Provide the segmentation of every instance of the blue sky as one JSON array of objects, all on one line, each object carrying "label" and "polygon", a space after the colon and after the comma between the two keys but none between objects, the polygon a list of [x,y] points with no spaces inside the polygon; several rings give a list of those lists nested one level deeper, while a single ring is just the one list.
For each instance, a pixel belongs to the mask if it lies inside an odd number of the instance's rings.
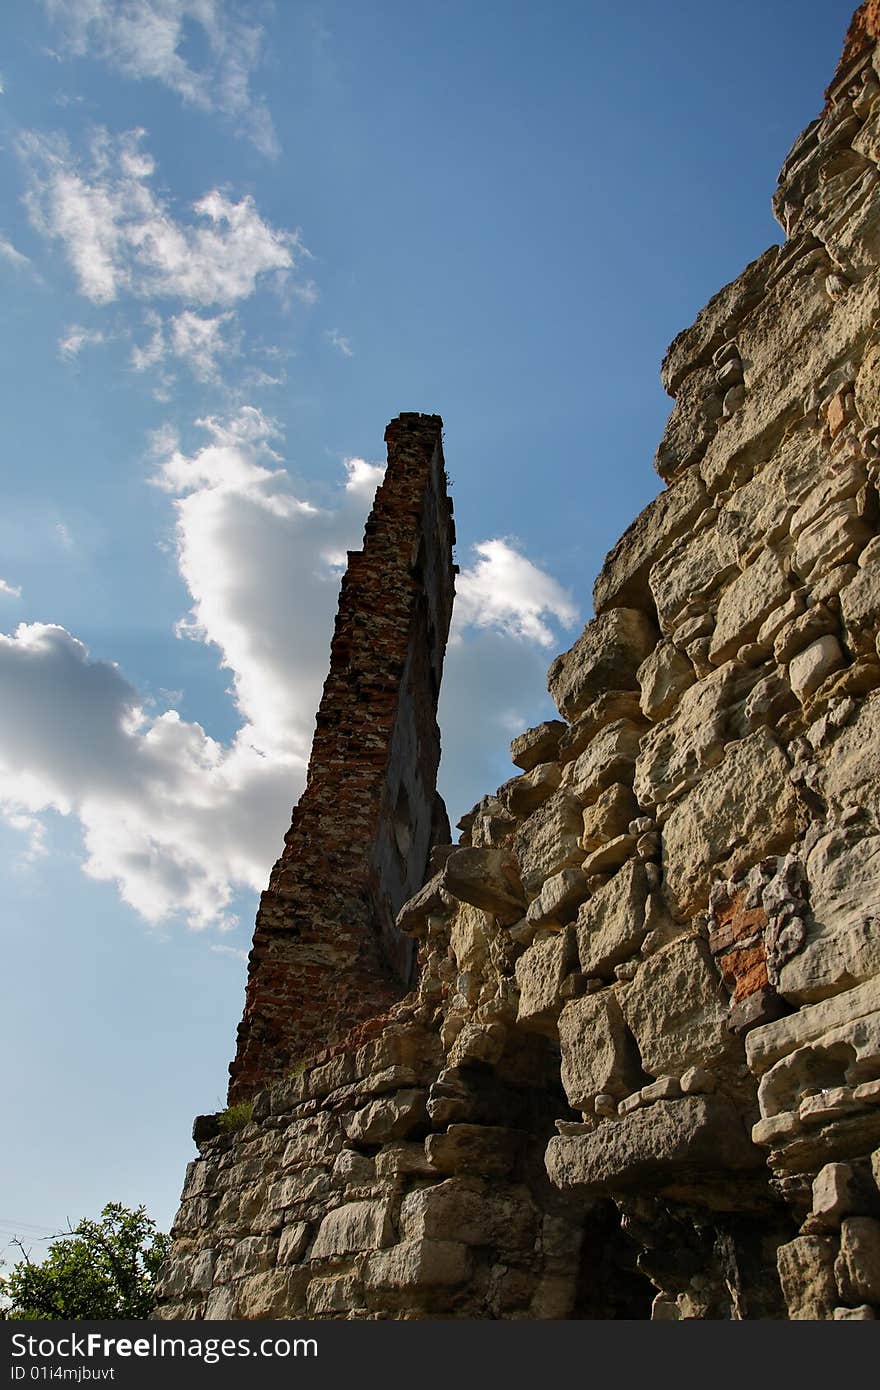
[{"label": "blue sky", "polygon": [[509,737],[549,714],[544,671],[590,616],[591,584],[606,552],[659,485],[651,463],[669,406],[657,374],[667,344],[715,291],[782,234],[769,213],[777,170],[833,73],[852,5],[831,0],[744,0],[737,6],[500,0],[432,5],[394,0],[13,0],[0,21],[1,282],[6,311],[0,372],[5,439],[0,539],[0,846],[7,1135],[0,1164],[0,1254],[11,1233],[38,1239],[112,1200],[145,1204],[167,1229],[189,1157],[191,1116],[223,1105],[255,906],[302,786],[345,550],[356,546],[382,464],[384,423],[403,409],[442,413],[456,512],[461,582],[441,704],[442,788],[454,818],[510,775]]}]

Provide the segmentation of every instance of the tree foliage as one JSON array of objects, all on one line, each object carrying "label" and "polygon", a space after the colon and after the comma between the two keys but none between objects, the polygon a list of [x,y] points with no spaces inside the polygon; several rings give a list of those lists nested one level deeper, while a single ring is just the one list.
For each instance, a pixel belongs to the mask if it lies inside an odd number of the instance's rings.
[{"label": "tree foliage", "polygon": [[169,1246],[169,1236],[157,1231],[155,1222],[147,1217],[145,1206],[133,1210],[112,1202],[104,1207],[99,1221],[83,1219],[74,1227],[54,1238],[42,1263],[33,1263],[22,1248],[23,1257],[0,1282],[0,1293],[5,1304],[0,1316],[17,1320],[140,1319],[149,1317],[154,1299],[155,1278]]}]

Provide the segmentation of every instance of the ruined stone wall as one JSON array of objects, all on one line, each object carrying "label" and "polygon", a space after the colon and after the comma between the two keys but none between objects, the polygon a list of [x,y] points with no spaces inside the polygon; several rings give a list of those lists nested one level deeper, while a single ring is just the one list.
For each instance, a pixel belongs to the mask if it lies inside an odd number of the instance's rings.
[{"label": "ruined stone wall", "polygon": [[353,1024],[388,1007],[412,981],[412,950],[393,924],[398,908],[422,882],[432,842],[448,839],[448,823],[435,789],[440,746],[436,709],[453,597],[453,509],[446,493],[440,417],[407,414],[387,426],[388,466],[365,528],[364,549],[349,553],[305,788],[259,908],[236,1058],[231,1066],[230,1101],[236,1103],[333,1042]]},{"label": "ruined stone wall", "polygon": [[464,817],[460,844],[432,850],[430,878],[399,912],[398,928],[418,943],[419,984],[410,996],[299,1074],[261,1090],[245,1128],[204,1140],[187,1177],[158,1317],[874,1319],[880,1307],[880,154],[880,67],[873,2],[859,12],[823,115],[800,136],[784,166],[773,205],[787,235],[719,293],[668,350],[662,377],[675,402],[656,460],[666,486],[613,548],[594,586],[595,617],[548,673],[559,716],[513,740],[516,775]]}]

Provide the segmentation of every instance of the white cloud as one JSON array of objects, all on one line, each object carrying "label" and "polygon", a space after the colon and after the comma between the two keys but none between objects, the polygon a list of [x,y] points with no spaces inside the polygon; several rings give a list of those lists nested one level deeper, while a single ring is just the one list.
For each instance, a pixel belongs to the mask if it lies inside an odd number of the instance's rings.
[{"label": "white cloud", "polygon": [[168,200],[158,195],[150,185],[156,165],[143,148],[144,130],[132,130],[115,137],[100,128],[93,136],[87,161],[76,160],[65,141],[28,131],[18,142],[31,179],[26,201],[33,224],[48,237],[61,240],[82,294],[96,304],[106,304],[126,293],[143,299],[175,297],[192,306],[231,305],[252,295],[263,276],[281,277],[278,287],[290,292],[286,278],[306,252],[298,233],[276,229],[262,219],[250,194],[237,201],[215,187],[192,205],[193,221],[177,220]]},{"label": "white cloud", "polygon": [[16,599],[20,598],[22,591],[20,586],[16,586],[9,583],[4,579],[0,577],[0,596],[10,597]]},{"label": "white cloud", "polygon": [[349,339],[334,329],[325,331],[325,335],[329,342],[344,356],[349,358],[353,356],[353,350]]},{"label": "white cloud", "polygon": [[[59,24],[69,55],[97,57],[132,79],[158,81],[179,95],[185,102],[207,111],[219,111],[234,118],[240,130],[266,155],[273,158],[280,151],[266,102],[252,94],[249,83],[261,57],[263,35],[261,27],[238,20],[224,0],[43,0],[50,17]],[[201,66],[194,66],[184,52],[189,25],[199,26],[207,54]]]},{"label": "white cloud", "polygon": [[[231,676],[231,691],[240,721],[234,739],[223,745],[171,708],[156,716],[115,665],[92,659],[84,645],[62,627],[42,623],[24,624],[0,641],[0,803],[26,833],[50,811],[76,816],[82,826],[88,875],[116,882],[122,898],[151,922],[180,914],[194,927],[231,927],[230,906],[236,890],[263,888],[304,779],[337,604],[340,556],[361,544],[363,521],[384,466],[349,458],[333,507],[318,508],[300,493],[282,464],[277,426],[253,406],[198,422],[203,441],[187,450],[168,427],[154,435],[155,481],[173,500],[177,565],[191,595],[191,608],[178,627],[181,636],[213,645]],[[484,611],[449,658],[453,683],[444,735],[446,751],[460,743],[471,775],[478,764],[477,746],[499,732],[493,704],[474,693],[503,687],[503,709],[508,713],[545,659],[534,650],[544,631],[508,583],[508,600]],[[569,613],[557,585],[504,542],[508,554],[501,573],[527,574],[539,593],[539,614]]]},{"label": "white cloud", "polygon": [[455,636],[466,626],[496,629],[512,637],[537,643],[544,648],[552,646],[557,637],[547,620],[552,618],[566,628],[577,621],[578,611],[570,593],[548,574],[523,556],[507,539],[489,539],[472,547],[477,558],[473,567],[463,568],[456,582]]},{"label": "white cloud", "polygon": [[[224,334],[223,327],[235,318],[234,311],[227,311],[214,317],[203,317],[187,309],[164,322],[159,314],[150,309],[144,319],[151,335],[146,343],[133,346],[130,359],[134,369],[140,372],[158,367],[174,358],[186,365],[196,379],[204,383],[217,383],[220,378],[218,359],[235,354],[238,350],[238,344]],[[165,384],[170,384],[171,378],[166,372],[163,378]]]},{"label": "white cloud", "polygon": [[17,269],[24,269],[30,265],[30,259],[16,248],[6,237],[0,234],[0,257]]},{"label": "white cloud", "polygon": [[74,360],[86,346],[99,345],[106,341],[104,333],[99,330],[89,330],[80,325],[73,324],[67,327],[64,335],[58,342],[59,355],[65,360]]}]

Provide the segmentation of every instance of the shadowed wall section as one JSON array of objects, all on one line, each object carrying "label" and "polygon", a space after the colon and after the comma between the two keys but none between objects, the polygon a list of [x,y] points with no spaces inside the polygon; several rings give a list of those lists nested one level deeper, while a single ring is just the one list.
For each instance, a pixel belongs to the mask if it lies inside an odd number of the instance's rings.
[{"label": "shadowed wall section", "polygon": [[414,978],[414,945],[393,926],[399,908],[423,883],[431,844],[450,840],[445,808],[434,787],[441,749],[436,711],[454,590],[452,502],[447,495],[439,415],[402,414],[387,427],[388,467],[365,527],[363,550],[349,553],[305,788],[258,911],[236,1057],[230,1067],[230,1103],[242,1100],[397,1000]]}]

